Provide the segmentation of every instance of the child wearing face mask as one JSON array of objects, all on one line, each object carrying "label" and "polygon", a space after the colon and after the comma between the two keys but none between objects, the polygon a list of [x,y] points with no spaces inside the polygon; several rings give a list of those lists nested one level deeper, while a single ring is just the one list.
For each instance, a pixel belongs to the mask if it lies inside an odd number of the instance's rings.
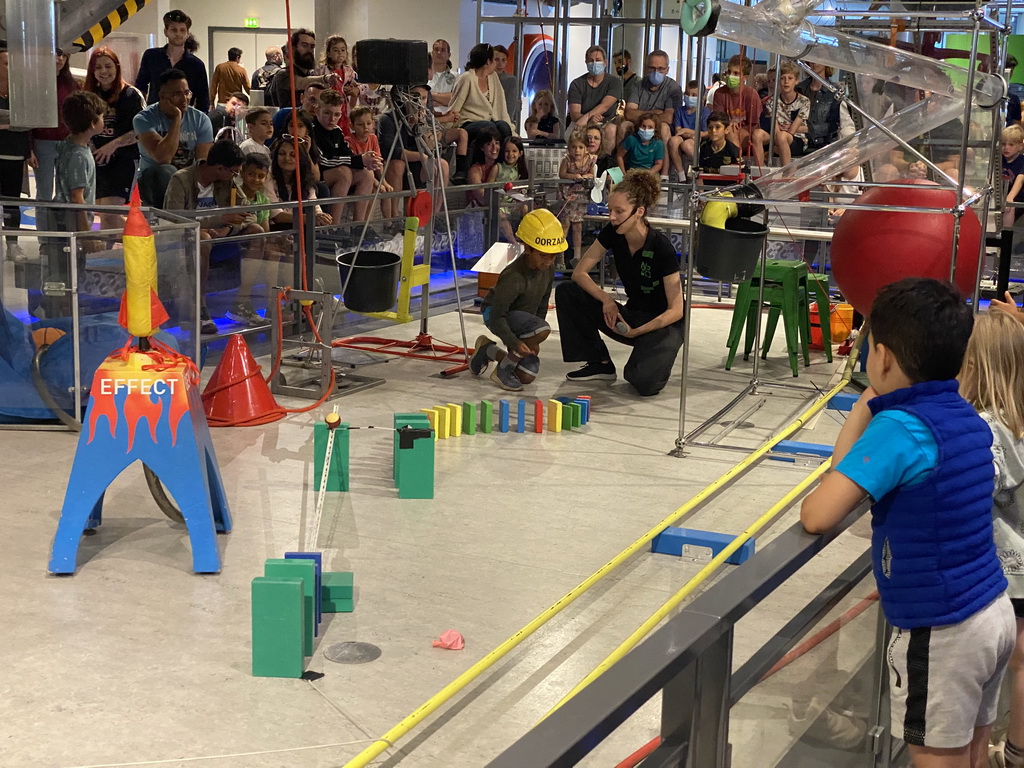
[{"label": "child wearing face mask", "polygon": [[669,140],[667,147],[669,158],[678,181],[683,182],[686,177],[686,167],[693,164],[698,141],[707,137],[707,120],[712,111],[706,107],[700,107],[699,131],[697,127],[697,113],[699,84],[697,80],[691,80],[686,85],[684,104],[675,111],[672,128],[673,135]]},{"label": "child wearing face mask", "polygon": [[764,166],[764,147],[770,140],[769,134],[760,128],[760,118],[764,107],[755,89],[743,83],[744,78],[749,75],[752,69],[751,60],[744,56],[736,55],[729,59],[725,86],[716,90],[712,110],[723,112],[731,118],[726,137],[744,152],[752,151],[758,166]]},{"label": "child wearing face mask", "polygon": [[661,171],[665,164],[664,156],[665,150],[663,142],[656,137],[659,129],[659,119],[653,112],[643,113],[638,121],[636,132],[627,136],[617,151],[617,163],[623,174],[632,169],[640,169],[647,170],[660,178]]}]

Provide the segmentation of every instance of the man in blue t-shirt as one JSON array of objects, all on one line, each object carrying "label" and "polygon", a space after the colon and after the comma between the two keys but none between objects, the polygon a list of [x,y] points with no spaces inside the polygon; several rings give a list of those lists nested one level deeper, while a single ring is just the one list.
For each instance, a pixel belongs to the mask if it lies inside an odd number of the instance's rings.
[{"label": "man in blue t-shirt", "polygon": [[868,366],[869,385],[850,413],[836,441],[831,470],[802,504],[801,519],[808,532],[821,533],[835,526],[869,496],[872,500],[872,561],[882,609],[893,629],[888,652],[892,736],[906,741],[914,766],[969,765],[974,755],[987,748],[991,727],[996,718],[999,688],[1016,641],[1016,625],[1005,579],[995,548],[991,513],[994,477],[990,427],[959,394],[957,378],[974,322],[971,310],[952,286],[928,278],[907,278],[882,288],[871,307]]},{"label": "man in blue t-shirt", "polygon": [[144,204],[162,206],[167,186],[174,173],[199,161],[204,161],[213,142],[212,123],[206,114],[187,105],[190,94],[188,82],[183,72],[172,68],[159,77],[159,101],[137,114],[133,120],[133,128],[138,138],[140,157],[139,191]]}]

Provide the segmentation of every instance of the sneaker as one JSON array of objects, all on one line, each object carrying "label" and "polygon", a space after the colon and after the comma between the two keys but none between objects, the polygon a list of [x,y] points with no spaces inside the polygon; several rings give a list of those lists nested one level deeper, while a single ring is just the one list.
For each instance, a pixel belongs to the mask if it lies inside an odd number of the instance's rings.
[{"label": "sneaker", "polygon": [[217,325],[212,320],[208,308],[203,304],[200,311],[200,333],[203,335],[214,335],[218,333]]},{"label": "sneaker", "polygon": [[475,346],[475,351],[471,357],[468,365],[471,373],[478,376],[485,372],[489,364],[490,359],[487,353],[489,347],[495,343],[486,336],[482,335],[477,338]]},{"label": "sneaker", "polygon": [[610,362],[589,362],[579,369],[566,374],[566,380],[571,381],[585,381],[600,380],[615,381],[617,377],[614,364]]},{"label": "sneaker", "polygon": [[490,378],[503,389],[509,391],[521,391],[523,388],[523,384],[515,373],[513,366],[503,366],[499,364],[495,368],[491,373]]},{"label": "sneaker", "polygon": [[255,326],[263,325],[269,323],[255,309],[249,301],[236,301],[226,313],[227,317],[236,322],[244,325]]},{"label": "sneaker", "polygon": [[20,245],[16,243],[7,244],[7,257],[14,263],[24,263],[28,261],[28,256]]}]

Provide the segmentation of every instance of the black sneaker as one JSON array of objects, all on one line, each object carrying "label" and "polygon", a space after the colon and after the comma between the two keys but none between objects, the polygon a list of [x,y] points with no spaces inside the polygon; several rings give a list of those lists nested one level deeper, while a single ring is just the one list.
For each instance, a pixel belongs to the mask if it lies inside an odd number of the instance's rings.
[{"label": "black sneaker", "polygon": [[218,329],[216,325],[212,320],[208,308],[203,304],[200,311],[200,333],[203,335],[214,335],[218,333]]},{"label": "black sneaker", "polygon": [[610,362],[589,362],[579,369],[566,374],[566,380],[576,382],[598,380],[615,381],[617,377],[614,364]]},{"label": "black sneaker", "polygon": [[228,318],[240,324],[256,327],[269,323],[255,310],[250,301],[236,301],[226,313]]}]

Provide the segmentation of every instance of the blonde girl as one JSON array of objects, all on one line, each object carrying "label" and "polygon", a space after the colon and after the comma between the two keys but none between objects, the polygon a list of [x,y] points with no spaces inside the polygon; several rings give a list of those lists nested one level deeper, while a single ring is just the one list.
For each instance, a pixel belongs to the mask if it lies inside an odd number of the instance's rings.
[{"label": "blonde girl", "polygon": [[561,126],[555,107],[553,93],[549,90],[542,90],[537,92],[531,104],[531,117],[536,119],[536,126],[531,122],[527,129],[528,138],[536,140],[556,140],[561,138]]},{"label": "blonde girl", "polygon": [[1009,585],[1007,590],[1016,616],[1017,643],[1009,664],[1010,706],[1010,722],[1003,751],[1006,768],[1021,768],[1024,764],[1024,326],[1009,312],[991,310],[978,316],[966,352],[960,376],[960,394],[976,408],[993,432],[992,449],[996,476],[993,506],[993,527],[996,549]]}]

